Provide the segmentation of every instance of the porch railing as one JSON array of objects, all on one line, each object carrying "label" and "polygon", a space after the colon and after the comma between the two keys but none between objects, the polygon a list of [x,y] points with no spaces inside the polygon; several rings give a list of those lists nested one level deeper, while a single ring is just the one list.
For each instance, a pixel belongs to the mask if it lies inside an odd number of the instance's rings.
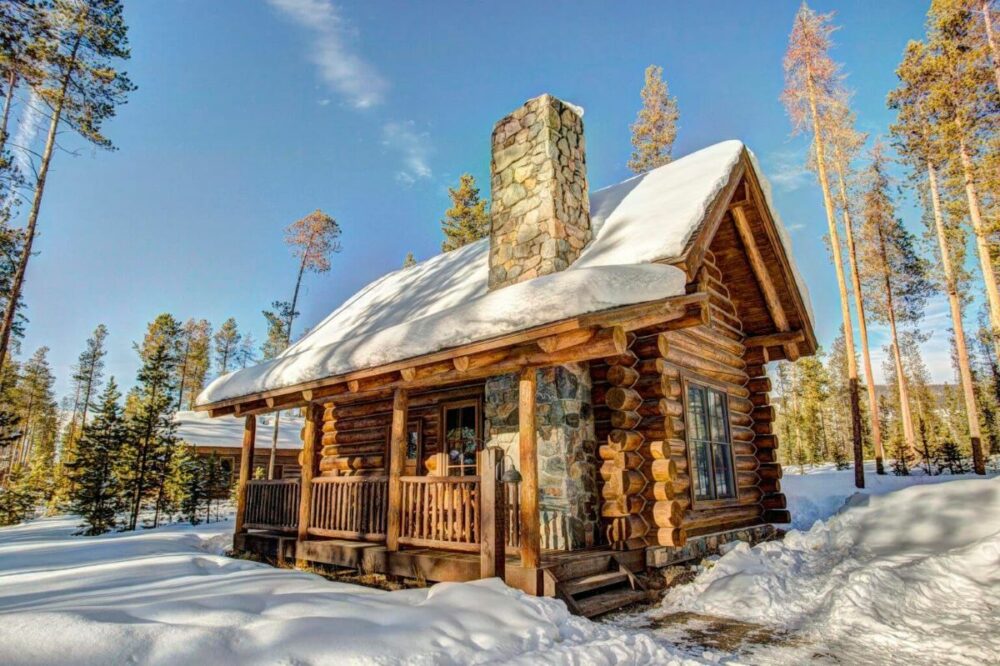
[{"label": "porch railing", "polygon": [[297,529],[299,513],[300,485],[298,480],[249,480],[247,484],[247,496],[244,526],[249,529],[261,529],[293,532]]},{"label": "porch railing", "polygon": [[380,541],[386,539],[388,507],[387,487],[388,481],[386,476],[340,476],[336,477],[318,477],[313,479],[311,503],[311,519],[308,531],[312,535],[372,541]]},{"label": "porch railing", "polygon": [[479,476],[410,476],[401,478],[401,515],[399,544],[406,545],[475,552],[480,550]]}]

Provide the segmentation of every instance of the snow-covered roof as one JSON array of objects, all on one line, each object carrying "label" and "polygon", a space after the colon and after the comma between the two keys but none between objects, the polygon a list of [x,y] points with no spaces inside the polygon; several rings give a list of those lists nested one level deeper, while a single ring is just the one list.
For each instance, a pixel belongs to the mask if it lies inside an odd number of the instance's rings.
[{"label": "snow-covered roof", "polygon": [[[201,447],[240,448],[242,444],[244,420],[232,417],[210,418],[206,412],[178,411],[174,420],[178,422],[177,437],[186,444]],[[278,449],[300,450],[302,446],[300,434],[304,424],[303,419],[285,412],[281,416],[279,423]],[[273,434],[273,415],[258,416],[256,439],[256,446],[262,448],[270,448]]]},{"label": "snow-covered roof", "polygon": [[[200,406],[374,367],[606,309],[684,294],[685,274],[675,267],[651,263],[667,261],[681,256],[743,155],[744,144],[736,139],[715,144],[646,173],[590,194],[593,240],[567,270],[487,292],[489,238],[382,276],[359,291],[276,359],[217,378],[197,398]],[[758,166],[751,161],[766,194],[770,191]],[[791,254],[788,237],[779,233],[789,258]],[[797,278],[804,299],[808,302],[802,281]]]}]

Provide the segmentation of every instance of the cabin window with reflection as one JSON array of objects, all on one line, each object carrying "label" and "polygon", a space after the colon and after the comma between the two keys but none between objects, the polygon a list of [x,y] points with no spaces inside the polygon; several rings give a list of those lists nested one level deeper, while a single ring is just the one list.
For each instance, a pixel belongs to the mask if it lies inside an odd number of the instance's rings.
[{"label": "cabin window with reflection", "polygon": [[477,402],[468,403],[447,405],[444,410],[445,438],[445,452],[447,456],[447,475],[452,476],[477,475],[478,429],[479,410]]},{"label": "cabin window with reflection", "polygon": [[689,444],[691,451],[695,499],[704,501],[734,499],[736,495],[731,438],[728,425],[728,411],[726,394],[716,389],[690,383],[687,388],[687,417]]}]

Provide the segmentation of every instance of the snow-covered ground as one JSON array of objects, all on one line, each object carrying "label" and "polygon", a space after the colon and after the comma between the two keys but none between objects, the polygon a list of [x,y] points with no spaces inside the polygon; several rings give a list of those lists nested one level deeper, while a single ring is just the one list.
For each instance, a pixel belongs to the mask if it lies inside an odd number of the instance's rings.
[{"label": "snow-covered ground", "polygon": [[326,580],[316,575],[220,556],[229,543],[232,523],[168,527],[149,531],[92,538],[73,537],[77,520],[60,517],[0,530],[0,664],[338,664],[363,663],[454,664],[482,663],[617,664],[682,663],[678,653],[646,636],[570,616],[560,601],[528,597],[493,580],[467,584],[441,584],[430,588],[388,592]]},{"label": "snow-covered ground", "polygon": [[[560,601],[528,597],[492,581],[389,592],[330,581],[315,575],[221,556],[230,541],[231,522],[197,526],[174,525],[154,530],[92,538],[74,537],[74,518],[47,519],[0,530],[0,664],[145,664],[500,663],[599,664],[734,663],[795,664],[806,662],[1000,664],[1000,480],[946,477],[869,477],[869,490],[855,496],[850,472],[816,469],[801,477],[790,473],[783,481],[793,512],[802,511],[798,524],[821,519],[807,531],[791,530],[784,541],[734,548],[687,585],[672,589],[657,608],[596,623],[569,615]],[[745,644],[707,649],[686,639],[721,616],[749,623]],[[849,507],[833,516],[847,498]]]},{"label": "snow-covered ground", "polygon": [[[852,473],[819,469],[806,475],[787,475],[782,483],[798,526],[820,519],[807,531],[791,530],[783,541],[765,543],[752,548],[740,543],[704,570],[693,583],[671,589],[659,608],[618,624],[646,630],[668,645],[684,635],[685,627],[663,621],[684,612],[761,624],[777,632],[777,637],[744,651],[737,660],[758,663],[937,664],[1000,664],[1000,478],[867,476],[867,491],[854,494]],[[733,655],[700,654],[725,660]]]}]

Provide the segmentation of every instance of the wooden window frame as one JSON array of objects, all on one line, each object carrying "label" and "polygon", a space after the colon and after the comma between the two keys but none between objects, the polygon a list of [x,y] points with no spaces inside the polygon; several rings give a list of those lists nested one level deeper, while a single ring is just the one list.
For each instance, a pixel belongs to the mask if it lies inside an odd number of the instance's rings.
[{"label": "wooden window frame", "polygon": [[[452,466],[448,463],[448,457],[447,422],[446,417],[448,409],[459,409],[472,406],[475,410],[475,437],[477,445],[477,451],[481,449],[482,443],[483,417],[481,400],[477,398],[469,398],[445,402],[440,405],[438,430],[439,434],[439,452],[445,455],[445,465],[444,476],[450,476],[450,470]],[[478,473],[478,455],[477,457],[477,475]]]},{"label": "wooden window frame", "polygon": [[[407,449],[409,445],[409,433],[415,431],[417,436],[415,463],[415,469],[417,476],[421,475],[422,468],[424,467],[423,452],[424,447],[423,428],[423,420],[418,418],[407,421]],[[407,456],[404,461],[406,464],[411,459]]]},{"label": "wooden window frame", "polygon": [[[688,465],[688,473],[690,478],[689,495],[692,509],[697,510],[729,507],[740,504],[740,494],[730,419],[728,402],[729,394],[723,384],[699,377],[692,377],[682,373],[682,399],[685,430],[685,442]],[[729,446],[729,454],[734,492],[732,497],[711,499],[698,499],[696,486],[697,482],[694,441],[691,435],[691,425],[689,417],[689,403],[688,396],[689,384],[704,389],[713,390],[723,395],[725,399],[724,404],[725,417],[724,421],[726,436]],[[714,461],[712,471],[714,476]]]}]

